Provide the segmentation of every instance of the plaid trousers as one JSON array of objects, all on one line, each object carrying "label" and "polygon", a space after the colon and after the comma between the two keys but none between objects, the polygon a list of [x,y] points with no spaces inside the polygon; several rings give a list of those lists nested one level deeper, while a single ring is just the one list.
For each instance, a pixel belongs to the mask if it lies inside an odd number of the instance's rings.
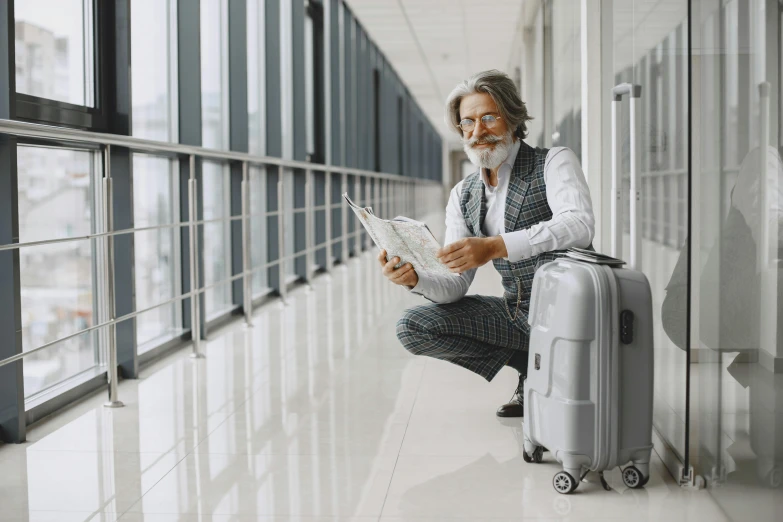
[{"label": "plaid trousers", "polygon": [[520,322],[527,319],[527,314],[521,314],[513,323],[509,318],[501,297],[470,295],[452,303],[421,305],[408,309],[398,321],[396,327],[397,337],[408,351],[415,355],[423,355],[451,362],[474,372],[490,381],[519,350],[528,351],[529,339]]}]

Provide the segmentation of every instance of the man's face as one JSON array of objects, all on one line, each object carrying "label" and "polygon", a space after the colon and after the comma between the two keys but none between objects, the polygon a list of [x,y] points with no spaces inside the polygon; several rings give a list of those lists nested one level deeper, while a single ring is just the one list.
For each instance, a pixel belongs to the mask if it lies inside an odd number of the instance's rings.
[{"label": "man's face", "polygon": [[477,149],[490,148],[494,148],[495,144],[481,144],[483,136],[494,136],[502,138],[508,133],[508,128],[506,123],[503,118],[498,119],[494,128],[490,129],[486,128],[481,122],[481,117],[487,114],[489,114],[499,118],[500,114],[494,101],[487,93],[473,93],[462,98],[459,109],[459,113],[460,119],[470,119],[474,121],[475,125],[472,131],[466,132],[463,131],[463,140],[472,140],[476,137],[477,143],[473,147]]},{"label": "man's face", "polygon": [[[474,128],[468,131],[462,131],[463,137],[463,147],[471,162],[480,168],[495,169],[503,162],[508,155],[513,142],[513,138],[504,119],[500,117],[496,104],[487,93],[474,93],[464,97],[461,101],[459,109],[460,120],[469,119],[474,121]],[[487,114],[497,117],[494,127],[488,129],[480,119]]]}]

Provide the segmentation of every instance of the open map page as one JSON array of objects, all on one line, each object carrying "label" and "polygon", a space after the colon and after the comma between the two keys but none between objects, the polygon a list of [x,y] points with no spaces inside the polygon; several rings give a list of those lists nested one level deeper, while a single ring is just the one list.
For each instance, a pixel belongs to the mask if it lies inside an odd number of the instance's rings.
[{"label": "open map page", "polygon": [[402,260],[395,269],[410,261],[417,273],[428,275],[457,276],[436,258],[436,253],[441,246],[424,223],[402,217],[391,220],[386,220],[376,217],[370,207],[363,208],[356,205],[345,192],[344,197],[379,249],[387,251],[387,258],[398,257]]}]

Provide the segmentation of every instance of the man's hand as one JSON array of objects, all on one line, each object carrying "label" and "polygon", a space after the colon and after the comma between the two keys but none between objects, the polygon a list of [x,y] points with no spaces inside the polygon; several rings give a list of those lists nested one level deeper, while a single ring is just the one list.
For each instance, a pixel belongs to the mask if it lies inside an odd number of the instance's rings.
[{"label": "man's hand", "polygon": [[386,257],[387,253],[386,250],[382,250],[377,258],[381,265],[383,275],[393,283],[400,285],[409,287],[410,290],[418,284],[418,277],[411,263],[407,263],[397,269],[394,268],[396,264],[400,262],[400,257],[395,257],[387,262]]},{"label": "man's hand", "polygon": [[500,235],[494,237],[484,238],[470,237],[461,239],[439,249],[437,256],[441,262],[447,266],[452,273],[461,273],[470,269],[482,266],[493,259],[508,256],[504,241]]}]

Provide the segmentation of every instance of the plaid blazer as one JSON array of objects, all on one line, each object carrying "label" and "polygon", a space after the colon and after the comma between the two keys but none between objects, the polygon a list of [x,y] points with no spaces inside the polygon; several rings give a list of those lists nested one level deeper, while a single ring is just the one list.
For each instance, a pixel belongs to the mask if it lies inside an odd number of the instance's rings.
[{"label": "plaid blazer", "polygon": [[[533,148],[522,141],[510,177],[505,206],[505,233],[525,229],[542,221],[550,220],[553,215],[547,201],[544,168],[549,149]],[[513,314],[517,300],[517,292],[522,293],[516,324],[529,334],[528,315],[533,280],[536,269],[540,266],[559,257],[560,252],[546,252],[518,262],[511,262],[502,258],[493,260],[493,264],[502,277],[504,293]],[[465,178],[459,203],[469,231],[476,237],[486,237],[481,230],[486,212],[486,199],[480,170]]]}]

